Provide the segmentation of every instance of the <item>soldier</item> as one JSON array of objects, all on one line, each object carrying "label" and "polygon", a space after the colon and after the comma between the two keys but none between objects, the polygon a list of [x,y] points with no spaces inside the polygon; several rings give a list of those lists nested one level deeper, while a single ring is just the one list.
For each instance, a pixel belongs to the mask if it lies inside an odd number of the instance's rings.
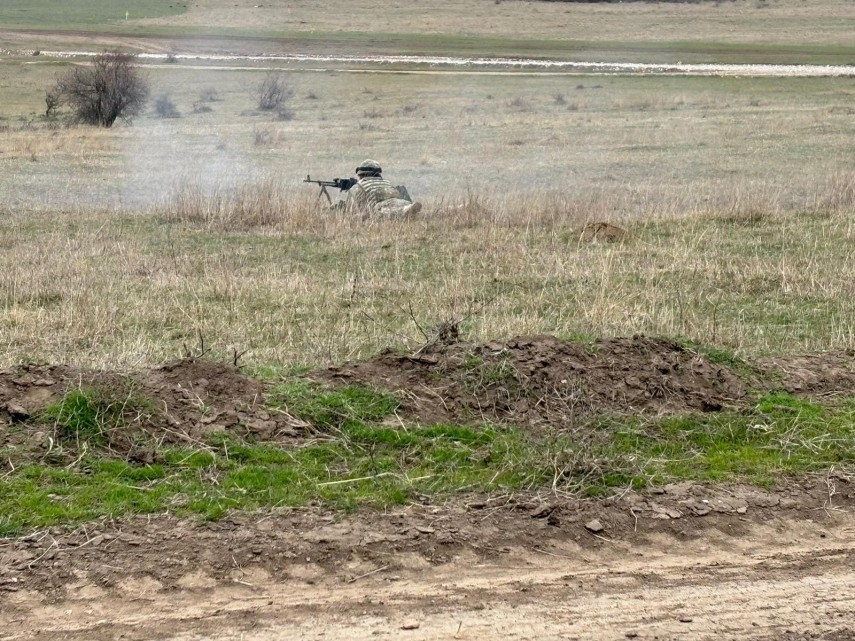
[{"label": "soldier", "polygon": [[356,169],[357,182],[349,189],[346,204],[347,211],[393,217],[413,215],[418,214],[422,207],[421,203],[411,201],[406,191],[394,186],[387,180],[382,177],[382,169],[376,161],[367,159]]}]

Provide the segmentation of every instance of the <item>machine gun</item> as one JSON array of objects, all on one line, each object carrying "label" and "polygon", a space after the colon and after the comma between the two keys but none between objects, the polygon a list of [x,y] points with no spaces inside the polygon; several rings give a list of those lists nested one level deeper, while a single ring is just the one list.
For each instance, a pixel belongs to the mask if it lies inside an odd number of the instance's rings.
[{"label": "machine gun", "polygon": [[338,178],[331,180],[312,180],[309,174],[303,182],[316,184],[320,186],[320,192],[318,195],[318,199],[322,195],[326,196],[329,203],[332,207],[332,199],[326,188],[328,187],[333,187],[339,189],[342,193],[350,190],[353,186],[357,184],[357,179],[353,178]]}]

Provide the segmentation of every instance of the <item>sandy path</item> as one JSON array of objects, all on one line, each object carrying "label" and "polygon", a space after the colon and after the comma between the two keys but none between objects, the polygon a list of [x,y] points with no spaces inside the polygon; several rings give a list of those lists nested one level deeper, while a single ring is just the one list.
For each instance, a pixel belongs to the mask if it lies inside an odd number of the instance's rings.
[{"label": "sandy path", "polygon": [[714,527],[699,537],[684,542],[664,533],[633,542],[610,540],[597,549],[584,548],[572,541],[555,542],[545,549],[516,546],[487,561],[466,549],[442,565],[432,566],[414,554],[388,555],[355,576],[347,562],[319,573],[297,565],[285,581],[258,567],[243,567],[228,580],[216,579],[192,563],[176,589],[165,589],[157,580],[135,573],[110,590],[82,580],[70,586],[66,598],[52,604],[36,591],[15,592],[0,613],[0,641],[35,638],[81,640],[142,639],[271,641],[275,639],[516,639],[677,639],[684,641],[715,639],[849,639],[855,636],[855,516],[839,511],[819,523],[802,519],[752,523],[735,535]]}]

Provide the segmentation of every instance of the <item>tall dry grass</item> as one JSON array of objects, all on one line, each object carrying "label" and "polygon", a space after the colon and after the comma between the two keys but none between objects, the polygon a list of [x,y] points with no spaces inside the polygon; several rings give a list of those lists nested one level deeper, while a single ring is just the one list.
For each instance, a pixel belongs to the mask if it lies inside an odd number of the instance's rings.
[{"label": "tall dry grass", "polygon": [[[536,333],[602,336],[642,333],[685,337],[729,348],[747,356],[855,347],[855,206],[851,174],[832,179],[807,202],[793,209],[766,193],[761,199],[738,189],[721,194],[714,209],[705,198],[656,201],[652,192],[618,202],[594,193],[575,199],[558,191],[527,201],[466,195],[427,207],[415,220],[358,220],[318,206],[311,196],[293,198],[266,180],[235,191],[206,194],[190,184],[152,212],[135,215],[107,212],[8,213],[0,225],[0,336],[4,365],[31,360],[77,363],[100,367],[140,367],[179,356],[201,333],[220,356],[248,349],[243,362],[259,365],[328,364],[367,356],[391,345],[411,350],[424,340],[422,331],[446,320],[460,321],[465,339],[484,340]],[[626,243],[590,245],[579,241],[579,231],[587,219],[619,221],[631,231]]]}]

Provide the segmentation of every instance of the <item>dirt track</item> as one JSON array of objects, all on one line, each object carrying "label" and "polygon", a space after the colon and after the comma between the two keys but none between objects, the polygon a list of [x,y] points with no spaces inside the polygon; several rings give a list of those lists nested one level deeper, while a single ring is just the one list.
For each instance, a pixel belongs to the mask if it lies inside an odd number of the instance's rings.
[{"label": "dirt track", "polygon": [[[446,505],[413,504],[392,513],[366,510],[350,515],[314,508],[258,514],[234,513],[207,525],[160,515],[89,523],[74,531],[59,527],[0,542],[0,640],[215,639],[597,639],[821,639],[841,641],[855,638],[855,476],[832,473],[807,478],[771,492],[743,485],[703,486],[680,483],[598,501],[574,500],[556,494],[461,497]],[[438,344],[410,355],[391,353],[312,374],[330,384],[355,383],[409,391],[398,413],[413,424],[488,419],[512,422],[536,433],[542,423],[574,429],[574,417],[592,413],[713,411],[745,405],[765,374],[774,373],[775,385],[799,394],[831,395],[851,390],[855,373],[850,352],[764,361],[740,375],[677,343],[641,336],[584,343],[565,343],[550,337],[521,337],[496,345]],[[91,383],[127,395],[128,384],[157,401],[157,408],[109,434],[110,449],[130,461],[149,462],[156,453],[138,449],[139,436],[155,434],[162,442],[194,442],[213,428],[268,442],[297,445],[306,438],[292,416],[272,413],[261,403],[265,384],[221,363],[191,358],[129,377],[107,372],[85,372],[65,366],[26,366],[0,371],[0,429],[0,442],[39,453],[46,437],[37,417],[43,406],[73,387]]]},{"label": "dirt track", "polygon": [[[478,504],[441,508],[414,508],[395,514],[339,518],[312,512],[229,519],[206,527],[165,519],[136,519],[118,525],[61,536],[46,533],[0,545],[0,639],[216,639],[520,639],[851,639],[855,634],[855,523],[851,510],[855,490],[847,480],[823,480],[776,495],[733,486],[712,494],[700,487],[676,486],[654,497],[629,496],[610,505],[515,503],[493,508]],[[595,516],[605,528],[596,534],[585,528]]]}]

